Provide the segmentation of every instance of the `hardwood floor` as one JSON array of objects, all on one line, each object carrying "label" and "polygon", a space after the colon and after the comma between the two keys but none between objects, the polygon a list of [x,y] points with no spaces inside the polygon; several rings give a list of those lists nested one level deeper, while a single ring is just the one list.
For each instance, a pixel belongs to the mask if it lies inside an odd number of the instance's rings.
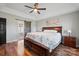
[{"label": "hardwood floor", "polygon": [[[1,45],[0,46],[0,56],[37,56],[37,54],[36,54],[32,51],[28,50],[28,48],[24,48],[24,41],[22,40],[17,41],[19,42],[14,42]],[[77,49],[65,46],[61,44],[53,51],[52,56],[79,56],[79,49]]]}]

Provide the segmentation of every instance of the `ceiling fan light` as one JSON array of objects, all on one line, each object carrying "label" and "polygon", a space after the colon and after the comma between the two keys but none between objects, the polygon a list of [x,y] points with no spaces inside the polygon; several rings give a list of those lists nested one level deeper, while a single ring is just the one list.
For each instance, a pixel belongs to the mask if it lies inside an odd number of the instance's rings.
[{"label": "ceiling fan light", "polygon": [[34,9],[34,12],[37,12],[37,9]]}]

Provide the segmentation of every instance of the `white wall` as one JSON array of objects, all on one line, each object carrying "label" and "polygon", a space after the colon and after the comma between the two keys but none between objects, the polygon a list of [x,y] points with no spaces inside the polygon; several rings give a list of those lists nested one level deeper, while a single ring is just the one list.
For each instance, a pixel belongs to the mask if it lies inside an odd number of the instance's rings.
[{"label": "white wall", "polygon": [[31,24],[31,32],[36,32],[36,21],[32,21]]},{"label": "white wall", "polygon": [[[7,22],[6,23],[6,41],[8,42],[17,41],[19,38],[20,37],[18,33],[17,24],[17,20],[15,19],[19,18],[20,20],[20,17],[12,15],[6,13],[0,12],[0,17],[5,18],[6,18]],[[21,19],[22,19],[22,18],[21,17]]]},{"label": "white wall", "polygon": [[[76,41],[77,45],[75,46],[79,47],[79,11],[78,11],[71,13],[62,15],[60,16],[52,17],[42,20],[36,22],[37,24],[35,25],[37,25],[36,29],[37,31],[41,31],[42,29],[42,27],[49,26],[62,26],[63,28],[62,29],[63,35],[69,35],[64,31],[71,30],[72,32],[72,34],[70,35],[77,37],[77,41],[76,39],[77,43]],[[49,20],[59,20],[60,22],[56,25],[47,24],[48,19]]]}]

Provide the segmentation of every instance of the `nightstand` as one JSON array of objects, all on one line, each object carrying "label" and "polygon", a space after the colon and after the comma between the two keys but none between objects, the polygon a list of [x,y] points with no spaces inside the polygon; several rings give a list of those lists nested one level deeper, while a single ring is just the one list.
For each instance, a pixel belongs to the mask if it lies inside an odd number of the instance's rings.
[{"label": "nightstand", "polygon": [[76,37],[70,36],[65,36],[63,37],[64,43],[64,45],[75,48],[76,46]]}]

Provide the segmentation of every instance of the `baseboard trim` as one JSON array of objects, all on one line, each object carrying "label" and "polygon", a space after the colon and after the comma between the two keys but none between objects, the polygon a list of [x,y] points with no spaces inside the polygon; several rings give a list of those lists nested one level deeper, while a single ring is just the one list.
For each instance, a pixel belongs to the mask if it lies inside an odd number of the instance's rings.
[{"label": "baseboard trim", "polygon": [[20,38],[12,40],[7,40],[6,43],[17,42],[17,41],[25,39],[23,38],[25,37],[20,37]]},{"label": "baseboard trim", "polygon": [[15,40],[8,41],[5,43],[10,43],[18,41],[17,39]]},{"label": "baseboard trim", "polygon": [[76,48],[79,48],[79,45],[76,45]]}]

